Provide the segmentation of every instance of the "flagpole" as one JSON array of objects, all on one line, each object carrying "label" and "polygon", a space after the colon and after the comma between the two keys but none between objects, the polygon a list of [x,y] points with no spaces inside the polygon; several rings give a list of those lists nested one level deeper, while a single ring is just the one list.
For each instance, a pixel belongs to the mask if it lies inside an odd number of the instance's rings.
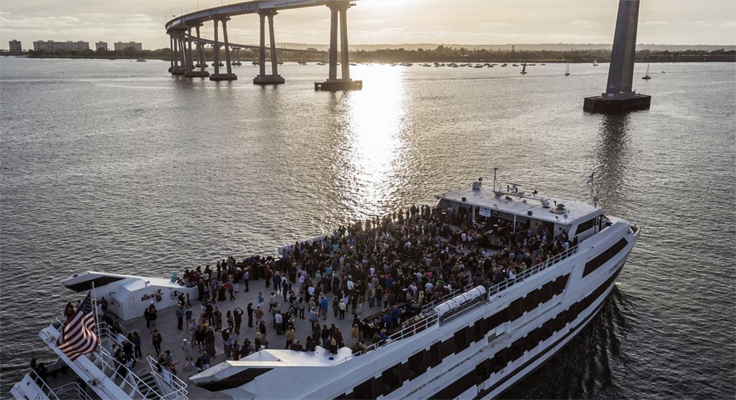
[{"label": "flagpole", "polygon": [[98,310],[97,303],[95,286],[94,281],[91,282],[92,288],[92,292],[93,314],[97,333],[98,343],[99,357],[101,361],[101,368],[104,376],[105,374],[105,362],[103,358],[102,349],[102,338],[100,332],[100,326],[98,316]]}]

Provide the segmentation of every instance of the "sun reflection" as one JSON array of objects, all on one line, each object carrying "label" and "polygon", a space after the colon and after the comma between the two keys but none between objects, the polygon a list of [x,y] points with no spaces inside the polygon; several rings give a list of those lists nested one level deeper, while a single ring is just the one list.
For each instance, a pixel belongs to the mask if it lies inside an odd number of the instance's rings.
[{"label": "sun reflection", "polygon": [[362,217],[383,214],[390,203],[394,200],[396,189],[401,186],[401,169],[406,164],[404,155],[406,144],[403,133],[408,124],[406,105],[406,92],[403,70],[388,66],[372,66],[369,70],[361,67],[355,68],[355,76],[364,81],[365,85],[363,91],[350,93],[346,96],[345,133],[347,141],[347,151],[346,158],[351,167],[345,172],[354,175],[346,179],[357,184],[353,193],[359,197],[352,200],[355,216]]}]

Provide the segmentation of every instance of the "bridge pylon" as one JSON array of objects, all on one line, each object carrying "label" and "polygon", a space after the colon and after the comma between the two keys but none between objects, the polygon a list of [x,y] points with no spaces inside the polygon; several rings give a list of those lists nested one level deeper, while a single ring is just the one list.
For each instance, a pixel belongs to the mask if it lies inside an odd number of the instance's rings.
[{"label": "bridge pylon", "polygon": [[608,113],[650,109],[651,96],[637,93],[632,89],[635,58],[635,51],[639,9],[640,0],[620,0],[619,5],[606,92],[599,96],[587,97],[584,101],[584,111]]},{"label": "bridge pylon", "polygon": [[[315,82],[315,90],[320,91],[329,91],[362,90],[362,81],[354,80],[350,79],[350,71],[347,19],[347,11],[353,4],[349,1],[343,1],[341,2],[333,2],[326,4],[331,12],[330,46],[329,59],[329,76],[326,82]],[[338,26],[338,18],[339,16],[340,28],[341,60],[342,74],[340,79],[337,78]]]},{"label": "bridge pylon", "polygon": [[[285,79],[278,73],[278,65],[274,23],[273,20],[274,16],[278,14],[276,10],[262,10],[258,12],[260,20],[260,36],[259,59],[259,74],[253,79],[253,83],[259,85],[275,85],[285,83]],[[268,19],[270,43],[271,72],[270,76],[266,74],[266,56],[265,33],[265,28],[266,18]]]},{"label": "bridge pylon", "polygon": [[[237,76],[232,71],[232,67],[230,61],[230,49],[227,32],[227,22],[231,19],[228,17],[221,17],[213,17],[214,27],[214,74],[210,74],[209,79],[212,81],[228,81],[237,80]],[[221,62],[220,57],[220,43],[218,37],[218,30],[219,32],[218,23],[222,22],[223,39],[223,43],[225,50],[225,55],[226,61],[222,66],[226,68],[226,73],[220,73]]]},{"label": "bridge pylon", "polygon": [[[192,44],[194,40],[192,33],[192,26],[189,27],[187,35],[187,39],[189,43],[188,54],[189,63],[188,68],[184,75],[187,77],[208,77],[210,74],[205,69],[207,65],[204,56],[204,51],[202,42],[200,40],[200,28],[203,24],[199,23],[194,26],[196,33],[196,55],[197,61],[195,65],[192,50],[193,52]],[[198,67],[198,71],[194,69]]]}]

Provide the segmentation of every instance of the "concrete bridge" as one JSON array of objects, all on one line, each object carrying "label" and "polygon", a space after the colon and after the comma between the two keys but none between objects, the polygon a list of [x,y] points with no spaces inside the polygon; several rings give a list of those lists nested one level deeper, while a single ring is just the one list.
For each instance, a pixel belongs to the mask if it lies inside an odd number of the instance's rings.
[{"label": "concrete bridge", "polygon": [[[273,19],[280,11],[308,7],[325,6],[330,9],[331,19],[329,61],[329,75],[327,81],[315,83],[315,90],[333,91],[342,90],[362,90],[362,81],[350,79],[347,19],[347,10],[355,5],[355,1],[343,0],[256,0],[207,9],[179,16],[166,23],[166,30],[170,37],[172,53],[170,72],[190,77],[208,77],[214,81],[224,81],[236,80],[237,76],[232,71],[231,48],[258,48],[260,72],[253,80],[253,84],[266,85],[285,83],[285,79],[278,72],[278,62]],[[227,23],[232,17],[247,14],[258,14],[260,18],[260,46],[234,45],[228,41]],[[210,74],[205,70],[204,45],[209,43],[214,47],[214,73]],[[214,40],[203,39],[200,35],[200,29],[204,24],[210,22],[214,23]],[[271,73],[266,73],[266,19],[269,25]],[[339,19],[341,54],[341,78],[337,78],[338,50],[338,19]],[[220,67],[221,47],[224,47],[225,56],[224,71]],[[222,25],[222,42],[219,38],[220,24]],[[199,63],[199,69],[194,67]],[[194,49],[196,43],[196,56]]]}]

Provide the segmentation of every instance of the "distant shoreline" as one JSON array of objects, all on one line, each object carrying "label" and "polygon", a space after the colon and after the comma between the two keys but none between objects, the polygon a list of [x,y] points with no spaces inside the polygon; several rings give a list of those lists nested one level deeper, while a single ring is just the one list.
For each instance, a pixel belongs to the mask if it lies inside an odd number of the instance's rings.
[{"label": "distant shoreline", "polygon": [[[485,49],[473,49],[439,46],[432,49],[417,49],[409,50],[402,48],[397,49],[355,50],[350,52],[350,61],[355,62],[390,63],[518,63],[595,63],[610,63],[611,51],[606,49],[554,51],[546,50],[534,50],[500,51]],[[685,50],[677,51],[644,49],[637,52],[635,61],[642,63],[706,62],[736,62],[736,50]],[[34,58],[86,59],[134,60],[139,59],[169,61],[171,56],[170,48],[132,52],[110,52],[102,53],[90,51],[57,53],[31,52],[25,53],[25,57]],[[298,61],[309,62],[327,62],[328,52],[311,48],[306,51],[293,51],[283,48],[278,50],[279,60],[294,62]],[[258,59],[256,49],[241,50],[239,58],[232,57],[233,61],[239,60],[245,64]],[[210,60],[215,59],[212,49],[205,49],[205,59]],[[225,60],[224,49],[220,59]],[[10,56],[9,52],[0,54],[4,56]]]}]

